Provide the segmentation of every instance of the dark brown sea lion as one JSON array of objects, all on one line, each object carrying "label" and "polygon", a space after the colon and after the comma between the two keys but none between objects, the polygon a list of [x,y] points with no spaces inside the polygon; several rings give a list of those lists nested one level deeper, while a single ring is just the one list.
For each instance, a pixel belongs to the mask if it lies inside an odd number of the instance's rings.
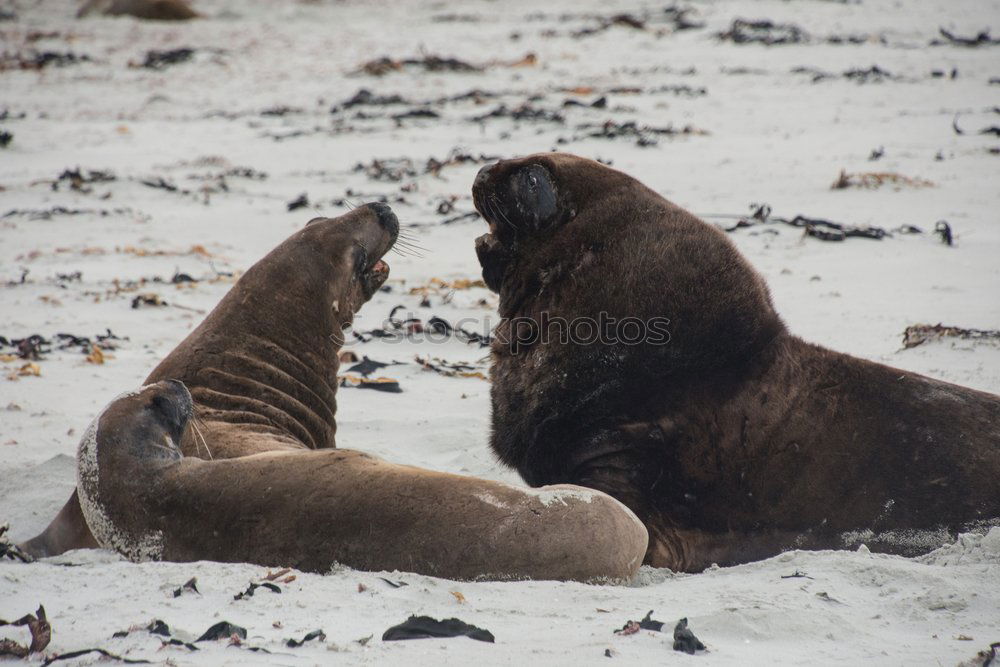
[{"label": "dark brown sea lion", "polygon": [[[335,449],[335,395],[341,333],[357,311],[385,281],[389,267],[380,259],[395,242],[399,223],[387,205],[371,203],[337,219],[316,218],[248,270],[208,317],[152,372],[145,387],[113,401],[92,424],[79,445],[77,493],[47,532],[23,546],[27,552],[43,555],[94,543],[117,550],[132,559],[205,560],[283,565],[323,572],[336,563],[363,569],[397,569],[453,578],[623,579],[636,571],[646,550],[646,531],[636,517],[615,499],[589,489],[561,486],[538,490],[392,464],[363,452]],[[82,541],[81,518],[92,532]]]},{"label": "dark brown sea lion", "polygon": [[647,563],[688,571],[768,557],[788,548],[844,548],[866,543],[871,549],[907,555],[928,551],[959,531],[1000,521],[1000,397],[837,353],[805,342],[790,334],[774,309],[765,282],[723,234],[625,174],[589,160],[566,154],[540,154],[485,166],[473,185],[474,202],[491,229],[475,243],[486,283],[500,295],[500,323],[492,350],[493,451],[532,485],[570,482],[602,490],[624,502],[644,521],[651,535]]},{"label": "dark brown sea lion", "polygon": [[82,18],[91,14],[101,14],[111,16],[120,16],[125,15],[143,19],[171,21],[186,20],[199,17],[198,13],[193,10],[185,0],[87,0],[78,11],[77,18]]}]

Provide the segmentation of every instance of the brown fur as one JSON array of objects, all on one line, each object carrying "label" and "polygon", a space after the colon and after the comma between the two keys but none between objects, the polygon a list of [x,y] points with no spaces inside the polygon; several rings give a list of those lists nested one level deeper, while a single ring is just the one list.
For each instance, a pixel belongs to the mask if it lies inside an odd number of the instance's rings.
[{"label": "brown fur", "polygon": [[[180,383],[159,382],[115,401],[96,420],[97,476],[87,474],[86,453],[81,451],[81,495],[108,520],[90,518],[102,544],[136,560],[252,562],[270,566],[289,565],[303,570],[325,572],[337,563],[365,570],[404,570],[456,579],[622,579],[632,575],[641,563],[647,540],[641,523],[610,496],[577,487],[550,487],[540,492],[489,481],[392,464],[363,452],[335,449],[312,451],[279,450],[213,462],[185,456],[170,446],[174,424],[182,424],[190,404]],[[595,524],[603,528],[597,535],[590,535]]]},{"label": "brown fur", "polygon": [[[335,221],[317,218],[249,269],[203,322],[149,374],[146,384],[173,378],[184,382],[196,399],[195,417],[179,444],[184,455],[212,459],[234,457],[278,449],[335,447],[335,396],[339,346],[331,342],[366,299],[352,267],[357,244],[367,244],[377,258],[391,246],[395,236],[379,232],[370,208],[363,207]],[[46,530],[21,546],[35,557],[53,556],[69,549],[97,546],[81,514],[76,492]],[[340,248],[338,255],[322,255],[324,245]]]},{"label": "brown fur", "polygon": [[[531,484],[572,483],[602,489],[634,509],[650,530],[649,563],[689,571],[767,557],[788,548],[836,548],[866,543],[873,549],[908,555],[928,550],[958,531],[1000,518],[1000,398],[833,352],[804,342],[788,333],[773,307],[765,282],[719,230],[697,219],[628,176],[592,161],[565,154],[539,154],[483,168],[472,193],[492,232],[476,241],[486,281],[499,292],[502,321],[493,348],[493,450]],[[602,311],[616,317],[670,318],[668,345],[524,344],[517,341],[510,322],[520,317],[597,318]],[[541,195],[527,188],[524,174],[530,166],[540,167]],[[556,198],[555,214],[535,214]]]},{"label": "brown fur", "polygon": [[[386,205],[368,205],[338,219],[316,219],[248,270],[210,315],[153,371],[141,392],[115,400],[95,421],[96,465],[87,463],[88,436],[81,442],[79,489],[52,527],[24,547],[42,556],[70,547],[67,538],[86,519],[100,544],[137,559],[245,561],[325,572],[336,562],[363,569],[403,569],[456,578],[491,577],[576,579],[625,578],[637,569],[647,545],[643,525],[615,499],[583,489],[563,490],[564,500],[546,504],[547,495],[498,483],[395,465],[360,452],[335,449],[335,395],[340,331],[388,274],[369,270],[394,242],[398,225]],[[578,539],[591,525],[603,525],[606,532],[589,544]]]}]

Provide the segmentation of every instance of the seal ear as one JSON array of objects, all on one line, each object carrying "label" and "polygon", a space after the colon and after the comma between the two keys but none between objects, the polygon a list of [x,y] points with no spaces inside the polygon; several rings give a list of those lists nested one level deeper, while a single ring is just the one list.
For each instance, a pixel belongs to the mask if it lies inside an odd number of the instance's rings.
[{"label": "seal ear", "polygon": [[553,225],[558,220],[559,208],[558,195],[555,183],[547,168],[537,164],[531,164],[518,170],[511,176],[509,184],[511,196],[517,210],[515,224],[519,223],[525,227],[525,231],[542,231]]}]

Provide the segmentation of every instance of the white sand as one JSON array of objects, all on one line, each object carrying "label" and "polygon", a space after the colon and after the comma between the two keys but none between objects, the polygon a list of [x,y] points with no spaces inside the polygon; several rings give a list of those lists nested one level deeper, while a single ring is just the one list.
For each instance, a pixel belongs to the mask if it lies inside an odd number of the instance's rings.
[{"label": "white sand", "polygon": [[[42,529],[70,494],[78,438],[102,405],[122,391],[134,388],[229,288],[225,280],[186,288],[154,283],[116,294],[113,283],[185,273],[201,279],[215,275],[201,246],[219,271],[241,271],[315,214],[337,215],[345,192],[355,204],[378,194],[406,196],[406,203],[389,202],[427,250],[422,258],[390,255],[392,293],[379,293],[359,316],[358,329],[376,327],[394,305],[483,331],[497,300],[483,288],[431,294],[430,309],[408,290],[431,281],[479,278],[472,240],[484,230],[481,220],[439,225],[438,201],[455,195],[457,213],[473,210],[468,192],[477,164],[460,165],[393,183],[372,181],[352,167],[379,158],[444,159],[452,148],[502,157],[557,148],[610,161],[697,214],[746,213],[751,203],[768,202],[779,216],[803,215],[888,228],[916,224],[925,234],[825,244],[783,224],[740,230],[732,238],[769,281],[779,310],[795,333],[835,349],[994,393],[1000,392],[1000,346],[952,340],[901,350],[901,331],[917,323],[1000,329],[1000,195],[996,138],[977,131],[998,124],[997,47],[927,46],[940,25],[967,36],[991,26],[1000,33],[1000,2],[981,0],[921,2],[698,2],[696,15],[708,28],[661,36],[620,26],[579,40],[567,33],[597,22],[567,13],[640,11],[642,2],[546,3],[541,18],[535,3],[199,2],[207,20],[162,26],[124,18],[75,21],[67,2],[13,2],[19,21],[0,23],[3,51],[47,50],[88,54],[93,62],[34,71],[0,71],[0,126],[15,138],[0,154],[0,212],[58,207],[112,211],[39,220],[23,215],[0,216],[0,336],[113,333],[127,338],[103,365],[88,364],[77,350],[54,351],[39,362],[41,377],[5,378],[24,362],[0,362],[0,516],[19,540]],[[324,576],[301,575],[279,595],[261,590],[250,600],[232,600],[263,568],[212,564],[129,564],[103,553],[72,553],[57,563],[0,564],[0,618],[12,619],[45,604],[54,628],[50,653],[97,646],[135,658],[205,665],[223,662],[431,664],[589,664],[605,661],[604,650],[631,664],[697,659],[712,664],[954,664],[1000,638],[1000,529],[986,538],[969,537],[928,558],[914,560],[852,552],[793,553],[755,564],[684,577],[646,569],[632,588],[544,583],[458,583],[398,573],[410,586],[393,590],[372,574],[343,570]],[[412,364],[415,354],[485,365],[485,350],[453,340],[445,344],[372,342],[351,347],[376,359],[410,362],[381,372],[400,381],[405,392],[395,395],[344,388],[338,396],[338,441],[399,462],[517,482],[488,452],[488,383],[476,378],[446,378]],[[250,643],[282,654],[272,656],[219,646],[192,653],[141,633],[112,641],[111,633],[155,618],[194,637],[222,618],[249,628]],[[355,120],[356,111],[388,116],[414,107],[358,107],[334,116],[328,110],[362,88],[424,101],[477,89],[507,93],[500,99],[437,106],[441,119]],[[463,639],[381,643],[381,632],[412,614],[458,617],[494,632],[496,646]],[[490,66],[484,73],[394,72],[380,78],[349,73],[377,56],[416,57],[425,52],[484,64],[538,55],[535,67]],[[712,36],[737,17],[795,21],[816,38],[809,44],[770,47],[721,43]],[[670,139],[644,149],[628,139],[574,139],[577,124],[611,120],[703,128],[711,134]],[[651,610],[670,626],[684,615],[711,652],[693,658],[671,651],[669,634],[611,635],[611,630]],[[513,108],[539,93],[535,106],[562,112],[568,124],[469,120],[504,103]],[[143,186],[140,180],[159,177],[197,193],[210,175],[245,166],[268,173],[266,180],[228,176],[228,192],[186,195]],[[892,171],[933,185],[830,190],[840,172]],[[610,87],[658,88],[669,85],[704,87],[708,95],[609,94],[607,110],[560,106],[567,97],[589,103]],[[900,79],[862,85],[841,77],[815,82],[789,70],[804,65],[837,74],[874,64]],[[65,168],[113,170],[117,181],[90,185],[90,194],[50,184]],[[152,49],[201,48],[192,61],[158,71],[128,67]],[[883,34],[885,44],[824,45],[824,35]],[[279,640],[324,628],[327,642],[287,650]],[[952,223],[958,243],[949,249],[928,232],[942,218]],[[203,595],[172,598],[169,591],[196,575]],[[138,293],[157,293],[169,307],[131,309]],[[287,213],[285,204],[306,191],[314,207]],[[262,110],[286,105],[301,113],[261,117]],[[82,271],[82,281],[58,283],[56,274]],[[954,69],[959,78],[931,78],[930,71]],[[596,88],[591,95],[559,92],[581,85]],[[477,18],[476,22],[434,20],[448,14]],[[309,132],[277,142],[264,135]],[[881,145],[886,156],[872,163],[867,156]],[[37,30],[61,35],[28,42]],[[813,578],[781,579],[798,570]],[[0,637],[27,635],[7,627]]]}]

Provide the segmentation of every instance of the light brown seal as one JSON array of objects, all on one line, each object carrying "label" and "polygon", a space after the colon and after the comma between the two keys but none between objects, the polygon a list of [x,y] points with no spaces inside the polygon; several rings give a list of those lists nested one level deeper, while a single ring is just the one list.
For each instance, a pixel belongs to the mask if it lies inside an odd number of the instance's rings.
[{"label": "light brown seal", "polygon": [[175,444],[181,440],[193,407],[183,383],[165,381],[143,387],[112,402],[86,431],[79,450],[78,489],[84,514],[99,543],[135,560],[251,562],[324,573],[337,563],[364,570],[402,570],[454,579],[494,579],[623,580],[639,569],[646,546],[646,533],[640,522],[616,500],[597,491],[566,485],[532,489],[390,463],[359,451],[336,449],[305,451],[280,449],[242,457],[209,461],[183,455]]},{"label": "light brown seal", "polygon": [[[723,234],[625,174],[590,160],[566,154],[539,154],[483,167],[473,186],[474,201],[492,231],[476,240],[485,282],[500,295],[501,322],[492,351],[493,451],[531,484],[573,483],[603,490],[630,506],[650,529],[647,563],[688,571],[768,557],[788,548],[844,548],[865,543],[874,550],[910,555],[930,550],[963,530],[1000,521],[1000,397],[837,353],[805,342],[789,333],[774,308],[765,282]],[[589,337],[588,320],[599,333]]]},{"label": "light brown seal", "polygon": [[48,530],[23,548],[40,556],[80,545],[80,513],[99,544],[135,559],[208,560],[283,565],[323,572],[336,563],[363,569],[406,570],[452,578],[624,579],[637,570],[646,548],[646,530],[629,510],[607,495],[575,486],[537,490],[392,464],[363,452],[334,449],[338,353],[343,329],[389,274],[381,258],[395,242],[399,223],[387,205],[369,203],[338,219],[316,218],[248,270],[208,317],[153,371],[144,388],[115,400],[98,416],[81,441],[78,459],[78,493]]}]

